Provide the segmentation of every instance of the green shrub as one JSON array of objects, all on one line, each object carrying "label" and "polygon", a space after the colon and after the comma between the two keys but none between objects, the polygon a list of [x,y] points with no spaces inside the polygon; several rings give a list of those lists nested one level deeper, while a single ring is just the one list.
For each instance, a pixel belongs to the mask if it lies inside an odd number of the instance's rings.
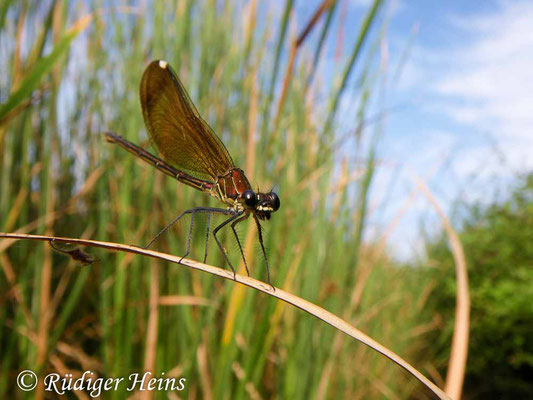
[{"label": "green shrub", "polygon": [[[471,322],[469,350],[464,390],[466,398],[526,398],[533,393],[533,300],[533,174],[529,174],[505,202],[484,207],[476,206],[471,208],[470,216],[462,227],[460,234],[467,260],[471,301]],[[431,270],[441,284],[439,290],[434,293],[429,304],[433,309],[427,311],[441,315],[442,329],[437,333],[432,333],[428,341],[435,352],[438,367],[444,375],[448,359],[453,329],[455,305],[455,277],[453,261],[444,236],[428,245],[428,258],[436,261],[438,267]]]}]

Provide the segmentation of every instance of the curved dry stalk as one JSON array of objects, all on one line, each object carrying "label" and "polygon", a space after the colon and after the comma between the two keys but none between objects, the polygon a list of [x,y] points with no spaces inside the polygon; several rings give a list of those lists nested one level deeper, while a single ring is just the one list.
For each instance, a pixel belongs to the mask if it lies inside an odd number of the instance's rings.
[{"label": "curved dry stalk", "polygon": [[455,264],[456,270],[457,293],[456,294],[456,308],[454,326],[454,330],[446,379],[445,390],[451,397],[457,400],[461,398],[462,389],[464,381],[468,351],[470,319],[470,302],[466,261],[463,248],[457,232],[454,230],[450,221],[445,214],[435,197],[421,178],[414,174],[413,177],[420,189],[435,209],[442,222],[445,231],[448,237]]},{"label": "curved dry stalk", "polygon": [[21,240],[20,239],[50,241],[96,247],[143,255],[183,265],[193,269],[199,270],[245,285],[283,301],[296,307],[312,315],[380,353],[407,371],[441,399],[451,399],[448,395],[411,365],[399,356],[337,316],[326,310],[297,296],[278,288],[274,289],[268,284],[247,276],[235,275],[230,271],[191,260],[130,245],[72,238],[46,236],[9,233],[0,233],[0,238]]}]

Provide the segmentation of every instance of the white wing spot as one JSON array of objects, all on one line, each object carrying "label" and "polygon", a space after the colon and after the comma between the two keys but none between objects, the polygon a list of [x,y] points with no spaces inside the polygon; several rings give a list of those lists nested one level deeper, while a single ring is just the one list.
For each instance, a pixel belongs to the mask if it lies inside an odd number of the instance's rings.
[{"label": "white wing spot", "polygon": [[160,68],[165,69],[167,68],[168,64],[169,63],[163,60],[160,60],[159,63]]}]

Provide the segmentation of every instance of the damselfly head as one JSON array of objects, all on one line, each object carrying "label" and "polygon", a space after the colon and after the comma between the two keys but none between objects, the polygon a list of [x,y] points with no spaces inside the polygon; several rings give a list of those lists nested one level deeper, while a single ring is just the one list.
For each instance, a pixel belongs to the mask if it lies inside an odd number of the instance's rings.
[{"label": "damselfly head", "polygon": [[243,192],[242,197],[244,203],[246,207],[255,213],[259,219],[264,220],[270,219],[270,214],[278,210],[280,206],[280,202],[279,198],[276,193],[272,192],[264,193],[256,193],[251,190],[247,190]]}]

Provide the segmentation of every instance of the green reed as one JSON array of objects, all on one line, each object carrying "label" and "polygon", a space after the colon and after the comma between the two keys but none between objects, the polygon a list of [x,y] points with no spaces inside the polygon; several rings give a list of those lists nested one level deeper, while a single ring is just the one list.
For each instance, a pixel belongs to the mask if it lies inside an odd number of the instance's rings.
[{"label": "green reed", "polygon": [[[267,16],[257,14],[262,4],[206,1],[153,2],[144,10],[122,7],[100,9],[101,2],[89,2],[90,10],[54,1],[46,9],[22,2],[5,2],[0,11],[0,36],[13,45],[3,47],[9,85],[0,89],[3,102],[0,115],[1,172],[0,221],[3,230],[81,237],[143,246],[178,213],[193,206],[215,204],[211,199],[163,175],[103,140],[103,131],[112,130],[139,144],[148,145],[138,99],[138,87],[143,70],[151,59],[167,59],[178,73],[200,111],[220,135],[238,165],[244,167],[253,185],[265,190],[275,185],[283,206],[264,227],[273,283],[340,315],[407,358],[417,342],[408,333],[421,320],[419,303],[427,282],[411,283],[376,245],[364,243],[368,199],[374,175],[374,148],[356,157],[367,161],[361,178],[346,180],[356,168],[349,165],[339,175],[334,144],[338,139],[334,119],[349,76],[362,73],[353,67],[375,58],[381,2],[372,3],[358,32],[346,31],[347,40],[355,40],[351,58],[339,61],[342,67],[341,87],[322,79],[328,98],[317,101],[308,86],[321,71],[307,66],[314,60],[320,60],[325,39],[336,41],[331,22],[332,11],[323,16],[319,42],[310,41],[299,55],[277,129],[272,125],[285,62],[282,54],[289,45],[296,11],[294,2],[286,1],[280,21],[267,6]],[[175,265],[169,265],[131,255],[86,249],[99,261],[84,267],[43,245],[19,241],[0,251],[3,274],[0,281],[3,304],[0,314],[2,353],[0,395],[15,392],[14,381],[17,371],[31,367],[41,372],[94,370],[103,376],[119,377],[147,369],[157,374],[174,372],[187,378],[185,397],[246,398],[255,396],[289,398],[347,398],[394,395],[407,398],[415,385],[398,367],[301,312],[243,287]],[[241,224],[240,233],[254,277],[267,279],[253,226]],[[177,224],[154,245],[158,250],[180,255],[185,252],[188,223]],[[205,221],[198,217],[190,257],[201,261],[203,255]],[[6,13],[36,28],[23,35],[5,18]],[[240,265],[239,253],[229,233],[224,239],[234,265]],[[208,263],[224,267],[223,257],[211,242]],[[361,75],[364,96],[373,96],[376,84]],[[19,55],[14,44],[24,40],[30,55]],[[108,398],[123,398],[131,393],[123,391],[106,393]],[[78,19],[88,11],[93,18],[85,27]],[[361,124],[367,112],[362,105],[357,122]],[[367,128],[360,135],[377,135],[375,128]],[[361,50],[366,41],[370,50]]]}]

